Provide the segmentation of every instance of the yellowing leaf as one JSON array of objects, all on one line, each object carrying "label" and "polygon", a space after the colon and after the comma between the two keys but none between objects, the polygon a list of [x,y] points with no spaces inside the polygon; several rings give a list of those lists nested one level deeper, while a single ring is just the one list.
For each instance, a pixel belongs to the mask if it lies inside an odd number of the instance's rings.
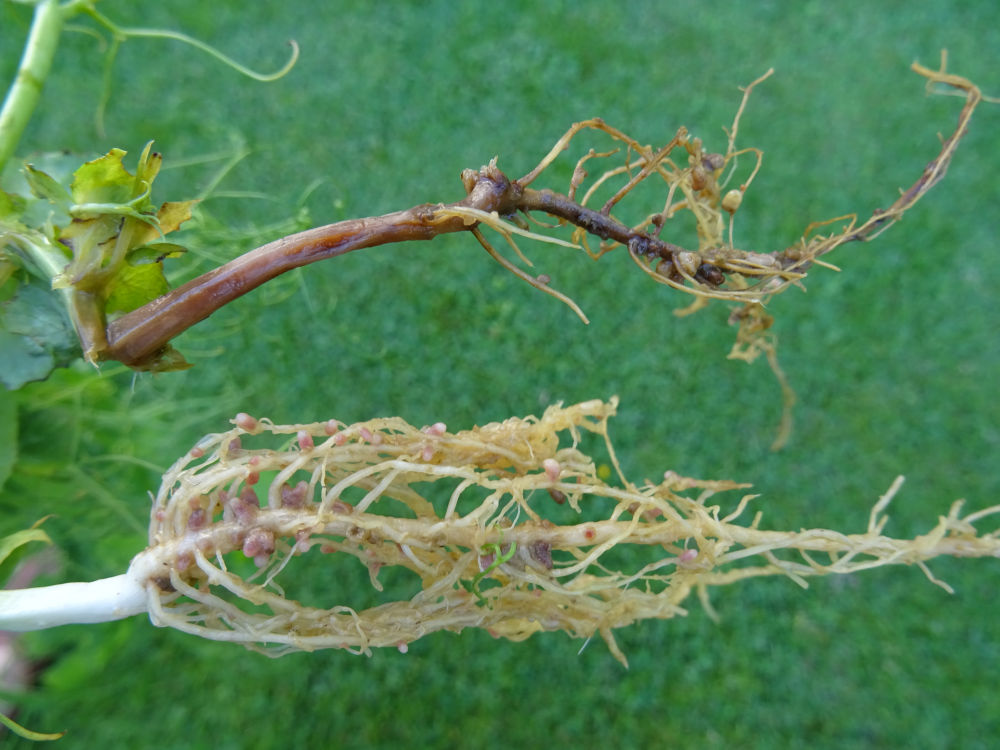
[{"label": "yellowing leaf", "polygon": [[197,199],[188,201],[170,202],[163,203],[157,215],[160,226],[160,230],[164,234],[174,231],[179,228],[181,224],[191,218],[192,212],[192,208],[198,203]]},{"label": "yellowing leaf", "polygon": [[196,200],[176,202],[165,202],[160,208],[156,216],[156,225],[151,223],[141,227],[136,227],[133,232],[133,242],[135,246],[148,244],[160,239],[165,235],[179,228],[181,224],[191,218],[193,206],[199,201]]},{"label": "yellowing leaf", "polygon": [[94,203],[128,203],[135,197],[134,186],[134,177],[123,167],[122,158],[127,154],[123,149],[114,148],[105,155],[86,163],[75,171],[71,191],[74,202],[79,204]]}]

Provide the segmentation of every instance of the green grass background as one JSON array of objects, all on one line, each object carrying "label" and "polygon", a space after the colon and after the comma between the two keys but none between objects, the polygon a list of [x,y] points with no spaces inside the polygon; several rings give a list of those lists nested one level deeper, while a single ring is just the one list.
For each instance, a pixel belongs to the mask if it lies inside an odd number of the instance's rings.
[{"label": "green grass background", "polygon": [[[903,536],[923,533],[956,497],[979,509],[1000,500],[998,376],[998,107],[986,105],[976,117],[946,179],[905,220],[873,243],[837,251],[841,274],[816,269],[804,294],[793,290],[773,301],[782,362],[799,396],[793,439],[782,453],[768,452],[781,407],[778,387],[763,361],[752,366],[725,360],[733,335],[722,303],[686,320],[672,316],[687,300],[651,282],[616,253],[596,263],[559,247],[528,247],[538,266],[591,315],[589,327],[491,262],[470,236],[375,249],[299,271],[231,305],[177,340],[195,367],[186,372],[136,378],[119,366],[65,370],[18,393],[19,460],[0,497],[0,536],[48,514],[60,566],[47,580],[89,579],[119,573],[144,543],[148,500],[162,470],[204,433],[219,430],[237,410],[285,421],[401,415],[418,424],[442,420],[455,427],[540,411],[547,403],[621,395],[613,436],[628,473],[637,479],[664,471],[754,482],[766,527],[863,529],[872,503],[898,473],[908,476],[887,531]],[[292,37],[303,47],[300,64],[278,84],[254,84],[187,47],[162,41],[129,41],[115,62],[104,136],[94,130],[103,59],[95,37],[68,32],[21,152],[66,149],[88,155],[155,139],[169,166],[157,183],[157,199],[192,198],[213,183],[227,154],[250,151],[214,189],[188,239],[193,255],[175,281],[295,228],[462,197],[459,173],[493,158],[514,177],[527,172],[572,121],[598,115],[649,143],[661,144],[682,124],[720,150],[744,85],[773,65],[778,73],[755,93],[742,124],[740,142],[765,149],[765,165],[737,217],[737,242],[762,251],[786,246],[811,221],[887,205],[937,151],[939,132],[951,132],[961,101],[927,96],[908,66],[916,58],[932,66],[947,46],[953,69],[999,94],[1000,12],[994,2],[456,2],[142,3],[107,0],[100,9],[123,24],[180,28],[258,67],[278,66]],[[150,626],[145,619],[29,635],[21,644],[45,666],[32,693],[14,696],[22,723],[39,730],[69,729],[65,748],[472,747],[992,747],[1000,733],[1000,624],[996,561],[938,561],[932,569],[957,589],[951,597],[911,568],[896,568],[814,583],[807,592],[781,579],[747,582],[714,593],[722,623],[714,624],[694,600],[687,618],[638,624],[616,635],[632,666],[626,672],[596,640],[585,649],[562,634],[544,634],[515,645],[478,632],[444,633],[366,658],[333,651],[269,658]],[[29,21],[30,7],[0,4],[0,74],[10,81]],[[565,190],[568,167],[545,184]]]}]

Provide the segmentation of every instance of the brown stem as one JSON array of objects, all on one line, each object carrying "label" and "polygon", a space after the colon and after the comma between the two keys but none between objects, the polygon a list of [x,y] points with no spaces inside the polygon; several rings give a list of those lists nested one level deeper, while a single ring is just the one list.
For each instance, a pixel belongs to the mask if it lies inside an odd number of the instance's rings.
[{"label": "brown stem", "polygon": [[431,239],[441,234],[473,229],[475,225],[463,216],[445,216],[443,209],[459,206],[507,215],[520,211],[540,211],[567,221],[605,240],[612,240],[630,246],[638,255],[669,257],[684,249],[645,233],[631,229],[605,213],[582,206],[566,196],[548,190],[536,191],[509,179],[492,164],[476,172],[468,170],[462,175],[468,194],[465,199],[449,206],[427,204],[377,217],[348,220],[287,236],[251,251],[199,277],[108,324],[106,345],[99,358],[117,360],[137,369],[163,369],[170,340],[230,302],[289,270],[355,250],[404,241]]},{"label": "brown stem", "polygon": [[570,198],[547,189],[541,191],[524,187],[522,196],[517,204],[517,208],[523,211],[540,211],[562,218],[592,234],[606,240],[612,240],[634,249],[635,253],[645,256],[657,255],[665,259],[671,259],[674,252],[685,252],[683,248],[650,235],[633,229],[619,222],[603,211],[596,211],[581,205]]},{"label": "brown stem", "polygon": [[[470,229],[462,217],[436,218],[439,206],[426,204],[406,210],[370,218],[348,220],[287,236],[251,251],[199,277],[110,323],[107,328],[108,345],[99,358],[120,361],[137,369],[155,369],[171,339],[232,301],[281,274],[307,264],[341,255],[353,250],[409,240],[428,240],[440,234]],[[510,213],[521,189],[492,165],[465,175],[468,197],[456,204],[491,212]]]},{"label": "brown stem", "polygon": [[[869,240],[895,221],[941,179],[981,97],[978,88],[965,79],[945,73],[945,58],[939,72],[914,64],[914,70],[932,82],[947,85],[964,92],[967,98],[954,133],[943,142],[941,152],[927,167],[918,180],[885,211],[879,211],[858,227],[853,220],[839,234],[806,240],[813,227],[807,228],[803,241],[769,258],[713,242],[713,256],[700,256],[643,231],[626,226],[611,216],[611,208],[640,182],[654,173],[674,147],[687,142],[683,128],[664,148],[655,153],[598,119],[575,124],[534,170],[519,181],[511,181],[492,164],[477,171],[467,170],[462,176],[467,193],[466,199],[449,205],[424,205],[377,217],[349,220],[299,233],[271,242],[191,281],[107,325],[107,346],[98,335],[81,335],[88,359],[115,359],[137,369],[170,369],[172,353],[168,346],[171,339],[235,299],[289,270],[359,249],[402,241],[431,239],[440,234],[474,229],[481,215],[456,214],[456,206],[506,217],[519,212],[540,211],[563,220],[597,237],[624,245],[647,273],[663,283],[683,289],[686,282],[702,297],[740,298],[753,296],[749,304],[760,305],[756,295],[780,290],[803,276],[806,268],[820,256],[849,241]],[[527,187],[567,146],[575,133],[592,127],[628,144],[630,150],[643,155],[643,168],[598,211],[580,204],[573,197]],[[727,271],[745,277],[759,276],[761,290],[742,288],[715,291],[725,280]],[[733,143],[746,96],[732,128],[727,158],[734,156]],[[662,273],[647,263],[658,257],[670,262]],[[674,181],[690,173],[684,170],[668,175]],[[540,283],[515,270],[518,275],[541,288]],[[476,237],[499,260],[482,236]],[[579,181],[574,175],[571,196]],[[779,283],[769,292],[766,284]]]}]

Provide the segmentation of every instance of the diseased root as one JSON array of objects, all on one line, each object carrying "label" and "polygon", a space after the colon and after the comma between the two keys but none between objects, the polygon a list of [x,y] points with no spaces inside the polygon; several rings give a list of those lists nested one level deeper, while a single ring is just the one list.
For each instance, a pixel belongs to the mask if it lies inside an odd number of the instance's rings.
[{"label": "diseased root", "polygon": [[[655,150],[597,118],[574,123],[530,173],[512,183],[514,196],[503,219],[495,212],[486,224],[501,232],[523,262],[532,265],[512,239],[513,223],[543,212],[573,226],[572,241],[595,259],[622,246],[632,259],[652,280],[695,296],[693,303],[674,314],[687,315],[702,309],[712,298],[740,303],[729,319],[739,329],[729,357],[752,362],[763,352],[782,389],[783,411],[773,449],[780,449],[789,437],[795,396],[778,362],[776,337],[770,329],[774,319],[764,311],[768,300],[793,285],[801,287],[812,265],[834,268],[821,258],[847,242],[871,240],[897,221],[943,177],[974,112],[983,97],[979,89],[966,79],[946,72],[947,55],[943,52],[939,71],[913,63],[912,70],[927,79],[928,91],[939,85],[966,97],[954,131],[943,143],[937,156],[927,165],[916,182],[885,210],[876,210],[866,222],[850,215],[810,224],[798,240],[781,251],[759,252],[738,247],[734,241],[735,216],[762,164],[763,152],[756,148],[737,148],[736,143],[741,118],[754,88],[774,72],[770,70],[746,87],[730,129],[725,152],[711,152],[682,126],[664,147]],[[528,187],[566,151],[577,136],[587,131],[598,131],[625,147],[602,152],[591,149],[577,160],[566,195]],[[623,199],[649,180],[664,183],[666,195],[662,207],[633,224],[616,214],[623,208]],[[585,322],[587,317],[570,298],[548,287],[500,255],[477,228],[476,238],[494,258],[525,281],[567,303]],[[662,235],[669,221],[682,216],[693,217],[697,245],[684,246],[676,231],[668,242]],[[621,162],[587,183],[589,167],[616,156]],[[753,167],[738,186],[732,187],[740,156],[753,158]],[[599,208],[591,208],[599,194],[608,196]],[[827,235],[819,231],[834,224],[839,227]],[[595,236],[601,241],[596,249],[591,244]]]},{"label": "diseased root", "polygon": [[[973,523],[1000,511],[1000,505],[962,518],[957,502],[929,533],[910,541],[884,537],[885,509],[902,479],[874,506],[865,532],[851,535],[820,529],[786,532],[761,530],[759,513],[747,527],[736,523],[754,496],[744,493],[727,513],[713,499],[718,492],[747,488],[735,482],[688,479],[668,470],[660,482],[635,485],[622,478],[606,430],[617,401],[549,407],[541,418],[515,418],[451,434],[441,423],[418,429],[395,417],[345,425],[335,421],[283,426],[239,414],[233,430],[205,437],[166,473],[152,509],[149,548],[134,560],[130,572],[145,581],[151,620],[211,639],[237,642],[272,655],[331,647],[366,653],[373,647],[399,647],[435,631],[481,627],[498,637],[521,640],[536,632],[560,630],[583,639],[599,633],[624,664],[611,630],[647,618],[668,618],[686,613],[681,605],[693,590],[707,603],[706,588],[756,576],[785,575],[804,585],[808,576],[850,572],[893,563],[917,564],[930,576],[924,561],[940,555],[1000,556],[998,532],[978,535]],[[297,565],[321,565],[325,554],[330,570],[324,601],[303,605],[282,588],[303,585],[293,572]],[[366,608],[345,599],[339,584],[361,569],[367,570],[377,603]],[[618,482],[604,481],[613,472],[580,450],[588,432],[602,437]]]},{"label": "diseased root", "polygon": [[[918,180],[885,210],[878,209],[863,223],[852,215],[809,224],[800,239],[781,251],[759,252],[739,248],[734,242],[734,221],[744,196],[762,166],[763,152],[756,148],[737,148],[736,141],[741,119],[754,88],[774,73],[770,70],[746,87],[730,129],[725,152],[711,152],[682,126],[664,147],[655,150],[597,118],[573,124],[533,170],[515,182],[520,194],[511,209],[525,213],[544,212],[574,226],[572,240],[595,259],[623,245],[642,270],[658,282],[705,299],[724,299],[758,306],[790,286],[800,284],[813,264],[829,265],[818,259],[845,243],[872,239],[898,220],[943,177],[974,112],[983,97],[979,89],[966,79],[946,72],[947,55],[943,52],[940,70],[934,71],[914,62],[912,70],[927,79],[929,92],[936,84],[956,91],[966,99],[953,134],[944,139],[938,155],[925,167]],[[597,131],[624,145],[624,159],[586,185],[588,170],[597,161],[620,156],[620,148],[599,153],[592,148],[577,161],[566,195],[527,187],[550,166],[581,132]],[[661,181],[667,190],[663,207],[632,224],[615,216],[625,197],[651,178]],[[682,215],[693,216],[697,246],[684,246],[676,236],[668,242],[662,236],[668,221]],[[753,167],[738,186],[732,186],[742,156],[753,158]],[[599,193],[612,193],[597,210],[590,207]],[[839,223],[839,230],[825,236],[816,230]],[[591,246],[592,235],[602,239],[596,250]]]},{"label": "diseased root", "polygon": [[[524,238],[581,248],[595,259],[621,246],[641,270],[657,282],[693,295],[693,303],[676,314],[694,313],[714,298],[740,303],[744,310],[730,319],[741,327],[731,357],[750,361],[764,352],[781,380],[775,353],[776,341],[763,307],[772,296],[802,282],[813,265],[831,266],[820,258],[846,242],[871,239],[897,220],[942,178],[976,107],[983,98],[978,88],[966,79],[946,73],[944,61],[937,72],[915,64],[912,68],[929,82],[958,92],[966,100],[956,127],[917,181],[888,208],[859,223],[855,215],[809,224],[802,237],[781,251],[762,252],[739,247],[734,238],[735,217],[763,161],[760,149],[736,147],[740,121],[753,89],[770,75],[770,71],[746,87],[722,151],[710,151],[682,126],[662,148],[653,149],[599,119],[584,120],[571,126],[533,170],[519,180],[511,180],[496,167],[496,159],[479,169],[462,172],[466,198],[454,203],[423,204],[380,216],[347,220],[286,236],[253,250],[107,323],[102,333],[103,318],[94,321],[94,343],[86,345],[93,360],[118,360],[136,369],[171,370],[183,365],[168,345],[180,333],[242,295],[295,268],[358,250],[402,241],[429,240],[446,233],[471,231],[490,256],[527,283],[567,304],[585,322],[585,314],[570,297],[556,290],[548,273],[532,274],[522,268],[533,266],[515,239]],[[588,132],[616,141],[621,148],[599,152],[592,148],[577,159],[566,194],[530,186],[579,137]],[[664,236],[669,219],[693,220],[694,236],[686,246],[679,230],[668,240]],[[485,226],[499,232],[518,260],[507,259],[488,240]],[[588,169],[617,155],[619,162],[588,183]],[[546,235],[561,225],[572,225],[571,242]],[[653,186],[651,203],[627,218],[623,214],[650,195],[639,195]],[[740,156],[753,165],[747,174],[738,164]],[[787,424],[791,392],[784,384]],[[831,234],[822,235],[820,229],[839,224]],[[527,230],[532,221],[541,231]]]}]

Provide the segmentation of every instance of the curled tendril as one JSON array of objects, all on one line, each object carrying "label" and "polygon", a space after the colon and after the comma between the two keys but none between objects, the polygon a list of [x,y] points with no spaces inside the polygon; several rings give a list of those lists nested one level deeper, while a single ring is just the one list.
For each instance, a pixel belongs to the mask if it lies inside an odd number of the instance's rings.
[{"label": "curled tendril", "polygon": [[111,41],[105,54],[102,86],[102,90],[95,119],[98,132],[104,134],[104,114],[111,95],[111,70],[121,43],[131,38],[162,39],[174,41],[189,45],[210,56],[241,74],[259,82],[273,82],[286,76],[297,63],[300,53],[299,44],[294,40],[288,40],[292,50],[287,61],[275,71],[267,73],[257,71],[235,60],[209,44],[182,32],[165,29],[120,26],[99,12],[93,5],[87,4],[80,9],[111,34]]}]

